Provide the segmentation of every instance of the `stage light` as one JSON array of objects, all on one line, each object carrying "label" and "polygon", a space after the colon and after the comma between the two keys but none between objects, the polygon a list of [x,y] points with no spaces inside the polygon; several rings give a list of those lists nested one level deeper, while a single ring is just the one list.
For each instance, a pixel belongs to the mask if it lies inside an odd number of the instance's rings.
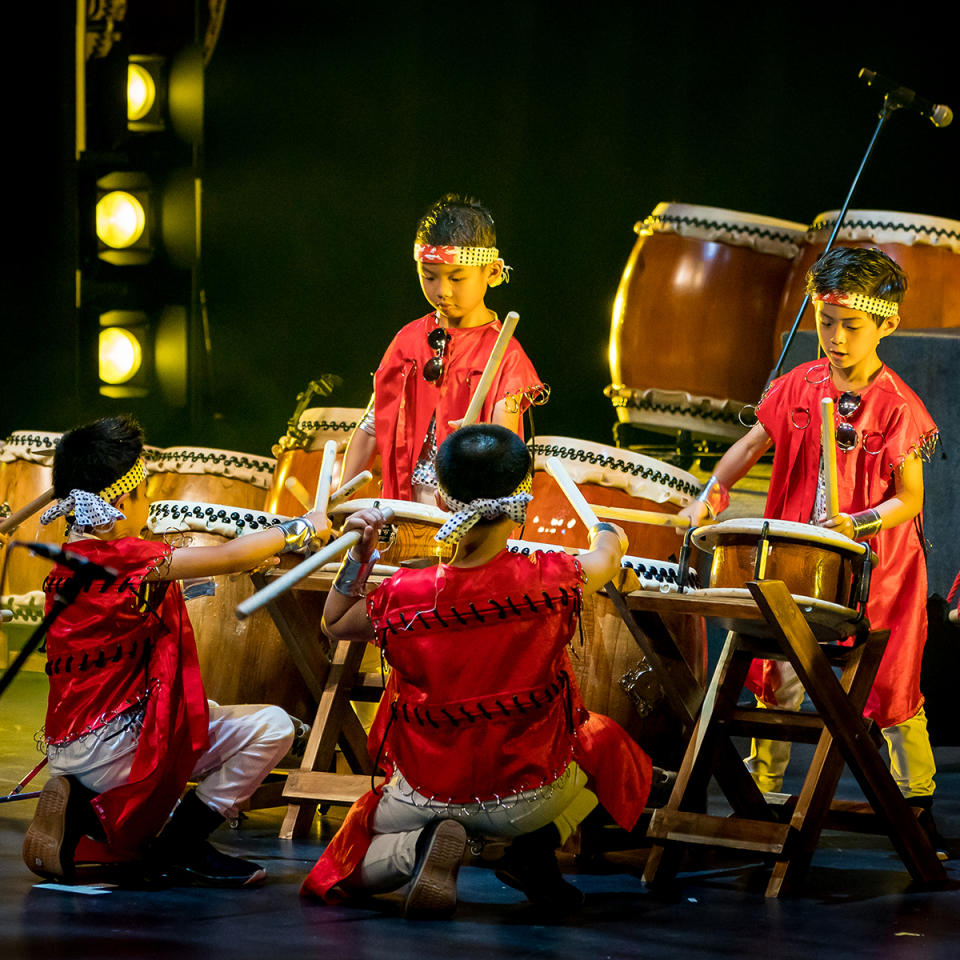
[{"label": "stage light", "polygon": [[140,64],[131,62],[128,67],[127,98],[127,108],[128,120],[133,122],[141,120],[148,115],[156,102],[156,86],[153,76]]},{"label": "stage light", "polygon": [[128,58],[127,77],[127,128],[131,131],[139,133],[162,132],[165,128],[166,97],[165,58],[158,56],[132,55]]},{"label": "stage light", "polygon": [[101,330],[99,338],[99,370],[100,378],[105,384],[116,385],[127,383],[138,373],[142,365],[143,351],[139,340],[131,331],[122,327],[112,326]]},{"label": "stage light", "polygon": [[98,199],[96,207],[96,234],[104,245],[116,249],[128,248],[137,242],[143,235],[146,224],[146,215],[143,204],[135,195],[125,191],[116,190],[105,193]]}]

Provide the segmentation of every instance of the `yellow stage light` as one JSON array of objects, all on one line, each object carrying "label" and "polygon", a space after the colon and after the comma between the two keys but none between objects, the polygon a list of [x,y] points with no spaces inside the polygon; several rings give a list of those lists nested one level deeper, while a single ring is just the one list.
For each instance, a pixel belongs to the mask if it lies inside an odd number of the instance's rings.
[{"label": "yellow stage light", "polygon": [[131,61],[128,66],[127,87],[127,111],[128,121],[133,122],[140,121],[148,115],[156,102],[157,91],[155,79],[149,70],[145,68],[142,64]]},{"label": "yellow stage light", "polygon": [[128,330],[120,327],[108,327],[101,330],[99,338],[99,373],[101,381],[113,385],[126,383],[136,375],[142,364],[142,347],[136,336]]},{"label": "yellow stage light", "polygon": [[96,232],[101,241],[108,246],[117,249],[127,248],[137,242],[143,234],[146,222],[145,212],[142,203],[132,194],[118,189],[103,195],[98,201],[96,207]]}]

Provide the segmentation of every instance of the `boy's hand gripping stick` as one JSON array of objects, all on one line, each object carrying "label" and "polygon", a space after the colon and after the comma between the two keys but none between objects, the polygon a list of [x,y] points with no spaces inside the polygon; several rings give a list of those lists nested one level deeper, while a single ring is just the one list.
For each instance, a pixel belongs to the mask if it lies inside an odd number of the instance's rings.
[{"label": "boy's hand gripping stick", "polygon": [[827,519],[837,516],[839,512],[837,477],[837,466],[835,432],[834,403],[832,398],[826,397],[821,400],[822,444]]},{"label": "boy's hand gripping stick", "polygon": [[[346,551],[361,539],[361,531],[353,530],[329,543],[237,606],[235,615],[240,619],[244,619],[291,588],[314,571]],[[393,518],[393,511],[388,507],[380,505],[379,509],[387,523]]]},{"label": "boy's hand gripping stick", "polygon": [[493,378],[497,371],[519,319],[519,314],[512,310],[507,315],[484,369],[479,383],[472,396],[461,426],[467,426],[476,423],[484,401],[490,389]]}]

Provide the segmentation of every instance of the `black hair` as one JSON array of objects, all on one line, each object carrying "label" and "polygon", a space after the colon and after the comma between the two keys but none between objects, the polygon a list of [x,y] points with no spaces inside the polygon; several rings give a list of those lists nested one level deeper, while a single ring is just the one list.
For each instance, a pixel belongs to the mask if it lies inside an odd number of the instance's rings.
[{"label": "black hair", "polygon": [[145,436],[138,422],[127,414],[100,419],[69,431],[63,435],[56,446],[53,465],[53,480],[55,495],[58,499],[65,498],[73,488],[96,493],[109,486],[132,467],[142,452]]},{"label": "black hair", "polygon": [[[821,256],[811,267],[807,275],[806,292],[811,295],[837,291],[848,293],[859,293],[900,304],[907,289],[907,277],[905,271],[891,258],[879,249],[836,247]],[[884,317],[872,314],[878,326],[883,322]]]},{"label": "black hair", "polygon": [[467,502],[481,498],[496,498],[512,494],[531,471],[531,455],[521,438],[511,430],[495,424],[478,424],[457,429],[441,444],[436,457],[436,469],[439,485],[455,499]]},{"label": "black hair", "polygon": [[492,214],[481,202],[471,196],[448,193],[435,202],[418,221],[415,242],[424,244],[487,247],[496,247],[496,231]]}]

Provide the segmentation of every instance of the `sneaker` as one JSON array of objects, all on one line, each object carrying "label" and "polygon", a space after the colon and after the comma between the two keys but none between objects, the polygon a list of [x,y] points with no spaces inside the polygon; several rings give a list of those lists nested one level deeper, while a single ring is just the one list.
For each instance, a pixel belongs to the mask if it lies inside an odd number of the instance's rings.
[{"label": "sneaker", "polygon": [[417,857],[415,869],[404,904],[404,916],[410,919],[437,919],[449,917],[455,911],[457,904],[457,876],[466,845],[466,832],[461,823],[448,819],[431,822],[424,828],[417,842]]},{"label": "sneaker", "polygon": [[189,851],[181,850],[165,859],[162,865],[163,872],[169,881],[204,886],[231,888],[253,887],[262,884],[267,876],[265,869],[256,863],[221,853],[207,841],[199,840]]},{"label": "sneaker", "polygon": [[72,843],[65,843],[67,832],[68,808],[70,804],[71,782],[66,776],[52,777],[45,785],[38,800],[34,817],[25,835],[23,847],[23,859],[26,866],[37,875],[49,880],[66,880],[72,873],[72,848],[79,837],[72,837]]}]

